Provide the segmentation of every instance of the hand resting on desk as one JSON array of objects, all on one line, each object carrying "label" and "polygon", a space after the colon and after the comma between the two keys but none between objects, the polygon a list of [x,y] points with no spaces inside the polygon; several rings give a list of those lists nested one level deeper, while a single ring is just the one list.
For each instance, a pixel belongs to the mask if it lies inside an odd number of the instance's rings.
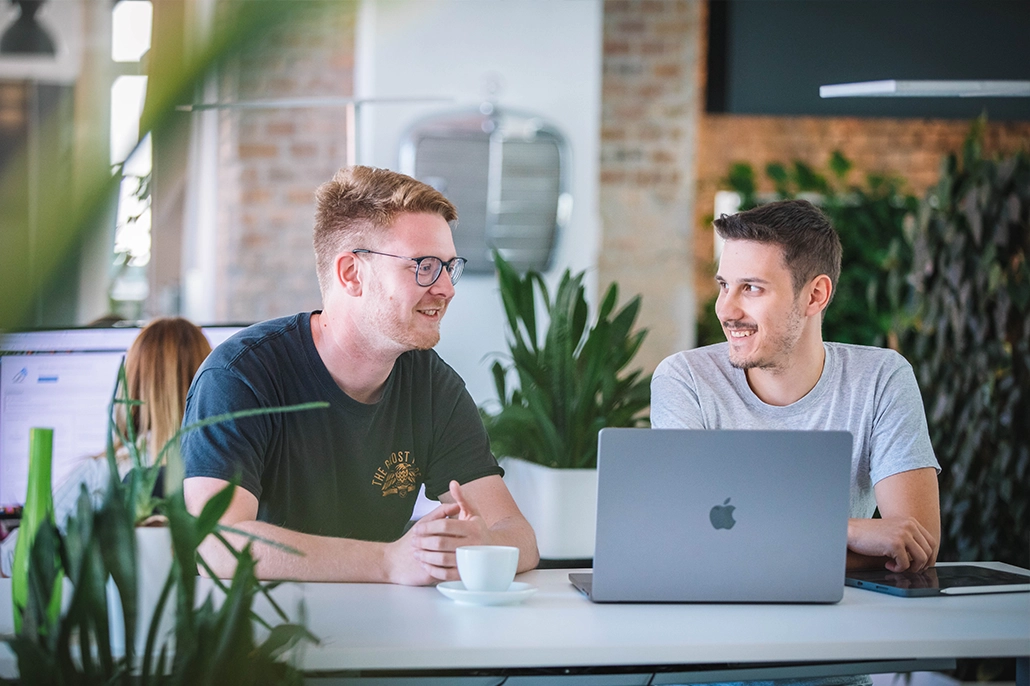
[{"label": "hand resting on desk", "polygon": [[446,496],[441,498],[442,504],[417,522],[396,544],[392,544],[390,554],[394,556],[391,566],[397,573],[392,582],[408,585],[421,585],[458,579],[455,550],[461,546],[498,544],[483,518],[462,492],[462,487],[455,481],[451,481],[449,487],[450,502],[445,502]]},{"label": "hand resting on desk", "polygon": [[935,564],[940,543],[940,513],[937,477],[935,468],[921,468],[895,474],[878,481],[874,487],[877,503],[882,519],[850,519],[848,526],[848,545],[847,567],[853,569],[884,567],[893,572],[919,572]]},{"label": "hand resting on desk", "polygon": [[935,560],[936,545],[932,536],[920,522],[912,517],[897,517],[886,519],[850,519],[848,529],[848,551],[865,557],[880,558],[875,564],[853,564],[849,554],[849,567],[854,568],[877,566],[883,566],[893,572],[919,572],[931,566]]}]

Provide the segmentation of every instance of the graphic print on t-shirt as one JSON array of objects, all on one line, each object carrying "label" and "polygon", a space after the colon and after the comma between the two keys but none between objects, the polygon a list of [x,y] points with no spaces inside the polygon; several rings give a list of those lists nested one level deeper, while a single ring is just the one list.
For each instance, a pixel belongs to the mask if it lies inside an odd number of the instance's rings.
[{"label": "graphic print on t-shirt", "polygon": [[377,468],[372,480],[373,485],[381,487],[383,497],[397,495],[402,498],[406,498],[407,494],[419,490],[421,473],[410,457],[410,451],[398,451],[391,454],[389,458],[384,461],[383,466]]}]

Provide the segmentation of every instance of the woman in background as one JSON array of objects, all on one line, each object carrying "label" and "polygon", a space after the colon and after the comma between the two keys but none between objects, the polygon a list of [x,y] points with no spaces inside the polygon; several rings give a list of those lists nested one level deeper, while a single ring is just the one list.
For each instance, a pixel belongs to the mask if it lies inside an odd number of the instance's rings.
[{"label": "woman in background", "polygon": [[[152,464],[161,449],[181,426],[187,392],[193,377],[200,365],[211,351],[211,346],[200,328],[185,319],[177,317],[164,317],[153,320],[144,327],[128,349],[125,360],[125,368],[127,389],[119,389],[118,397],[123,397],[126,391],[129,398],[141,401],[142,405],[132,405],[129,414],[135,434],[145,442],[146,452],[140,457]],[[95,507],[100,507],[110,478],[106,451],[84,459],[53,491],[55,523],[63,531],[76,508],[82,485],[86,487]],[[17,536],[16,529],[0,543],[0,571],[5,577],[10,575]],[[128,450],[116,441],[116,459],[120,479],[124,477],[133,465]],[[120,432],[127,436],[126,413],[122,404],[115,417]]]},{"label": "woman in background", "polygon": [[[149,462],[153,462],[162,448],[181,426],[187,392],[197,369],[211,351],[211,346],[200,328],[185,319],[177,317],[164,317],[153,320],[144,327],[129,349],[126,356],[127,397],[143,402],[131,408],[132,424],[137,436],[145,437]],[[124,411],[118,422],[120,430],[125,433]]]}]

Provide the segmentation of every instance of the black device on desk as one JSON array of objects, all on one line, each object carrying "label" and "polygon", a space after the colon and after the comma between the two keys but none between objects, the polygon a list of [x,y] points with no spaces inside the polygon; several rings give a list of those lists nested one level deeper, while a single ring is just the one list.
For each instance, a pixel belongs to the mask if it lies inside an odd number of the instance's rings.
[{"label": "black device on desk", "polygon": [[935,566],[921,572],[892,572],[886,569],[853,571],[847,573],[845,583],[849,586],[906,597],[1016,592],[1030,591],[1030,575],[1000,570],[972,563],[964,564]]}]

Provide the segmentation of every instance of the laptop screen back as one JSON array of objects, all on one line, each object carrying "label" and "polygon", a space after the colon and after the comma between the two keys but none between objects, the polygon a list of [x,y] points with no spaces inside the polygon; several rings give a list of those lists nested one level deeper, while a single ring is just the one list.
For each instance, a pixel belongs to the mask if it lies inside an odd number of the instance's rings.
[{"label": "laptop screen back", "polygon": [[597,601],[802,602],[836,602],[843,596],[852,438],[848,432],[708,431],[641,429],[604,429],[600,435],[597,531],[592,598]]}]

